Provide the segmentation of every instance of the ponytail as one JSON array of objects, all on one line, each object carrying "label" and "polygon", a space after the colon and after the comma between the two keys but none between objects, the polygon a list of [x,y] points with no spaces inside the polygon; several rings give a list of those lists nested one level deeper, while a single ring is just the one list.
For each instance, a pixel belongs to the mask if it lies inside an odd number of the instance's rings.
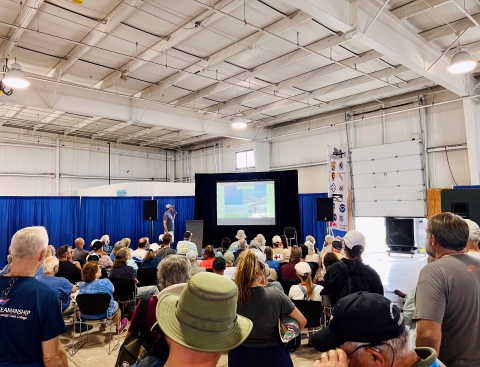
[{"label": "ponytail", "polygon": [[237,261],[236,268],[236,272],[235,276],[234,281],[237,286],[238,290],[238,304],[240,305],[244,303],[249,301],[251,296],[251,288],[257,279],[260,274],[262,274],[263,270],[260,266],[260,264],[254,251],[247,249],[240,256]]},{"label": "ponytail", "polygon": [[150,250],[148,250],[145,255],[144,260],[144,261],[148,261],[152,260],[155,256],[155,255],[154,251]]},{"label": "ponytail", "polygon": [[311,277],[308,273],[306,276],[299,275],[299,276],[301,279],[302,283],[306,284],[305,285],[306,290],[307,294],[307,300],[310,300],[314,298],[314,289]]}]

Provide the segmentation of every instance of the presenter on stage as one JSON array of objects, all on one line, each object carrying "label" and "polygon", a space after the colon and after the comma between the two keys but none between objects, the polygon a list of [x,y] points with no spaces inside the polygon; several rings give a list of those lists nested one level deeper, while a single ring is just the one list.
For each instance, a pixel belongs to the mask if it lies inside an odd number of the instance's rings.
[{"label": "presenter on stage", "polygon": [[174,209],[174,208],[171,204],[167,204],[166,207],[166,211],[164,214],[163,218],[164,234],[168,233],[171,235],[172,239],[172,244],[174,241],[174,223],[177,213]]}]

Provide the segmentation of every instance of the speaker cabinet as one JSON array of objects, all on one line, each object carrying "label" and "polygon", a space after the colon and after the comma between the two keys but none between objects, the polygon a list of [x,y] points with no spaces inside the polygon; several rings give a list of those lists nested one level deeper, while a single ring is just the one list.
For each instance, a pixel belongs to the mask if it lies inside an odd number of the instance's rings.
[{"label": "speaker cabinet", "polygon": [[333,217],[334,211],[333,206],[334,206],[333,202],[333,198],[317,198],[317,221],[333,221]]},{"label": "speaker cabinet", "polygon": [[158,220],[158,201],[156,200],[146,200],[144,201],[143,212],[144,220]]}]

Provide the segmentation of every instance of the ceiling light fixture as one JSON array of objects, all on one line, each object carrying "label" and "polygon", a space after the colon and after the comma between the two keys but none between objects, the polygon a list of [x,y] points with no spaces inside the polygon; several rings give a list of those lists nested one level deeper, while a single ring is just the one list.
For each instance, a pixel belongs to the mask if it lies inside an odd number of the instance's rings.
[{"label": "ceiling light fixture", "polygon": [[232,121],[232,127],[238,129],[242,129],[246,127],[247,125],[247,124],[244,117],[243,117],[242,113],[238,113],[234,119]]},{"label": "ceiling light fixture", "polygon": [[9,69],[2,81],[5,85],[11,88],[18,88],[20,89],[27,88],[30,84],[22,70],[20,63],[15,62],[7,69]]},{"label": "ceiling light fixture", "polygon": [[473,70],[477,64],[477,63],[469,53],[466,47],[461,46],[457,48],[457,49],[454,55],[451,60],[450,65],[448,68],[449,72],[456,74],[466,73]]}]

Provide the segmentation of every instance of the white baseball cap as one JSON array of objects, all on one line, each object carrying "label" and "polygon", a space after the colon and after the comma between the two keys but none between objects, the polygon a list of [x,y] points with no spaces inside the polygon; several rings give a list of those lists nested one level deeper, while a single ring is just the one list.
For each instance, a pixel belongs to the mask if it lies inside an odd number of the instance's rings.
[{"label": "white baseball cap", "polygon": [[166,207],[166,209],[169,209],[170,208],[174,206],[170,204],[167,204]]},{"label": "white baseball cap", "polygon": [[353,249],[353,247],[359,245],[364,247],[365,250],[366,244],[365,236],[360,232],[353,230],[347,232],[347,233],[343,238],[346,247],[350,248],[348,249]]},{"label": "white baseball cap", "polygon": [[310,265],[306,262],[300,262],[295,265],[295,269],[298,275],[305,276],[311,274],[312,271]]},{"label": "white baseball cap", "polygon": [[156,251],[160,249],[160,246],[156,243],[152,243],[151,245],[150,243],[149,250]]}]

